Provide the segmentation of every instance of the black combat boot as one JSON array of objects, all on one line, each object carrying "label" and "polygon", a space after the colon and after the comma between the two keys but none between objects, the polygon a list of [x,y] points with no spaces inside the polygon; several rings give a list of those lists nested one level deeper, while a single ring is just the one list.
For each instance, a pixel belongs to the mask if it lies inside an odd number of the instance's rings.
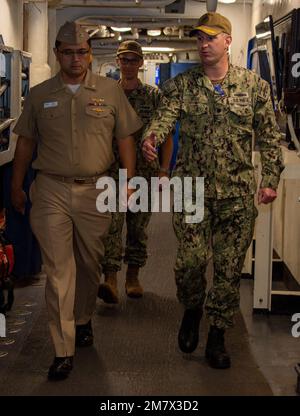
[{"label": "black combat boot", "polygon": [[199,338],[199,327],[201,318],[203,313],[202,308],[197,308],[193,309],[186,309],[183,317],[178,336],[178,341],[179,347],[183,352],[188,353],[192,353],[196,348],[198,344]]},{"label": "black combat boot", "polygon": [[65,357],[55,357],[53,362],[49,369],[48,375],[48,379],[53,381],[66,379],[69,375],[73,367],[73,356],[67,356]]},{"label": "black combat boot", "polygon": [[225,348],[224,341],[224,330],[220,329],[215,326],[211,326],[209,332],[208,337],[205,354],[209,364],[212,368],[221,369],[225,369],[230,368],[231,364],[230,357]]}]

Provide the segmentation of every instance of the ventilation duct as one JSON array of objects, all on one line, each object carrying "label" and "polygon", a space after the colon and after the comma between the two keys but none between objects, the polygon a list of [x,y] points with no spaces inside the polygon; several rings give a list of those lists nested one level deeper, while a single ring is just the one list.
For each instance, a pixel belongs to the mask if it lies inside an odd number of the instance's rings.
[{"label": "ventilation duct", "polygon": [[185,10],[185,0],[176,0],[169,4],[165,7],[165,13],[175,13],[184,14]]},{"label": "ventilation duct", "polygon": [[208,13],[209,12],[215,12],[217,8],[218,0],[206,0],[206,5]]}]

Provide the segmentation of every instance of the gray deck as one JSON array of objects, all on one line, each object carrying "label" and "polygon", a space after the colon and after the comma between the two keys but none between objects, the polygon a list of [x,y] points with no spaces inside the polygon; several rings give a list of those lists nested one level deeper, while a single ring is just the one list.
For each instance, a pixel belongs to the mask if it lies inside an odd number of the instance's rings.
[{"label": "gray deck", "polygon": [[[172,269],[176,252],[176,241],[172,230],[170,214],[154,214],[149,227],[149,257],[146,267],[142,270],[141,279],[146,294],[139,300],[127,299],[124,289],[124,269],[119,277],[120,305],[107,306],[99,300],[93,320],[95,342],[93,347],[77,350],[74,363],[74,368],[68,380],[53,383],[47,381],[47,370],[52,361],[54,353],[49,336],[44,298],[44,276],[34,285],[16,289],[16,300],[7,322],[8,328],[21,328],[20,332],[7,335],[15,340],[14,344],[6,346],[0,345],[0,351],[7,351],[8,355],[0,359],[0,395],[56,395],[86,396],[173,395],[213,396],[218,395],[272,395],[272,389],[275,394],[293,394],[296,375],[292,367],[289,382],[285,378],[285,390],[279,386],[280,370],[276,379],[279,364],[266,361],[273,353],[279,341],[269,336],[267,317],[252,318],[251,309],[251,288],[249,283],[242,283],[242,313],[237,314],[236,326],[227,332],[226,343],[232,357],[232,368],[228,370],[213,370],[205,362],[204,353],[207,331],[207,324],[204,317],[201,326],[200,342],[196,351],[188,356],[180,352],[177,345],[177,333],[183,311],[176,298],[176,290]],[[294,356],[290,355],[290,364],[292,359],[297,363],[300,357],[296,355],[296,338],[290,348],[295,350]],[[287,323],[287,318],[278,317],[277,329]],[[13,325],[14,319],[27,321],[22,325],[18,326]],[[17,315],[23,311],[32,311],[30,315],[23,316]],[[259,341],[255,336],[255,327],[260,331]],[[30,307],[23,304],[27,302],[36,303]]]}]

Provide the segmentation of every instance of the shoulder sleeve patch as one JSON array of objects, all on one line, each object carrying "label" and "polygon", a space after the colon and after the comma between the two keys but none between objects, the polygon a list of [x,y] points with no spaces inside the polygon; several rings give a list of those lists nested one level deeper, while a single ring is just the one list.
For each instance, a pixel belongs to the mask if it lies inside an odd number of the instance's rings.
[{"label": "shoulder sleeve patch", "polygon": [[269,99],[270,95],[270,88],[269,84],[265,81],[264,80],[260,80],[258,84],[258,89],[257,96],[259,101],[261,101],[265,102]]},{"label": "shoulder sleeve patch", "polygon": [[172,79],[170,79],[165,82],[162,87],[163,92],[165,95],[169,95],[173,93],[177,90],[177,86],[174,80]]}]

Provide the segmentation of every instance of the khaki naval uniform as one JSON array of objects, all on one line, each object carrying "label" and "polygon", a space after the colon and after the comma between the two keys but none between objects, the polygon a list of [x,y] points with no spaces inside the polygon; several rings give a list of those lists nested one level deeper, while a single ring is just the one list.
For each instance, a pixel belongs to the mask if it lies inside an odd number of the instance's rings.
[{"label": "khaki naval uniform", "polygon": [[99,213],[96,208],[96,199],[99,194],[95,183],[100,176],[105,175],[114,160],[112,148],[113,138],[120,139],[125,138],[141,128],[142,123],[130,105],[122,89],[113,80],[95,75],[88,71],[84,81],[75,94],[63,83],[60,74],[32,88],[26,100],[23,112],[14,130],[16,134],[35,139],[37,143],[37,157],[32,166],[39,171],[31,190],[32,205],[31,216],[32,228],[39,242],[47,276],[46,295],[50,328],[57,356],[74,356],[75,340],[75,324],[86,324],[94,312],[101,273],[101,263],[104,253],[103,239],[107,235],[111,220],[110,213]]},{"label": "khaki naval uniform", "polygon": [[224,329],[233,325],[232,317],[239,305],[239,292],[240,276],[246,252],[252,238],[256,213],[253,196],[256,190],[256,186],[252,161],[253,131],[260,149],[262,164],[262,187],[276,190],[283,167],[280,146],[280,133],[276,123],[268,83],[251,71],[230,65],[228,72],[221,85],[214,87],[200,65],[166,82],[163,87],[164,99],[144,135],[145,138],[154,131],[159,141],[163,141],[171,130],[176,119],[180,119],[179,148],[174,176],[185,177],[204,177],[205,201],[203,221],[195,224],[187,223],[185,219],[187,212],[175,212],[173,218],[173,227],[179,242],[175,270],[178,298],[185,308],[194,308],[201,307],[206,297],[206,287],[205,272],[210,253],[210,241],[212,246],[214,265],[214,283],[208,294],[206,302],[206,311],[210,324]]}]

